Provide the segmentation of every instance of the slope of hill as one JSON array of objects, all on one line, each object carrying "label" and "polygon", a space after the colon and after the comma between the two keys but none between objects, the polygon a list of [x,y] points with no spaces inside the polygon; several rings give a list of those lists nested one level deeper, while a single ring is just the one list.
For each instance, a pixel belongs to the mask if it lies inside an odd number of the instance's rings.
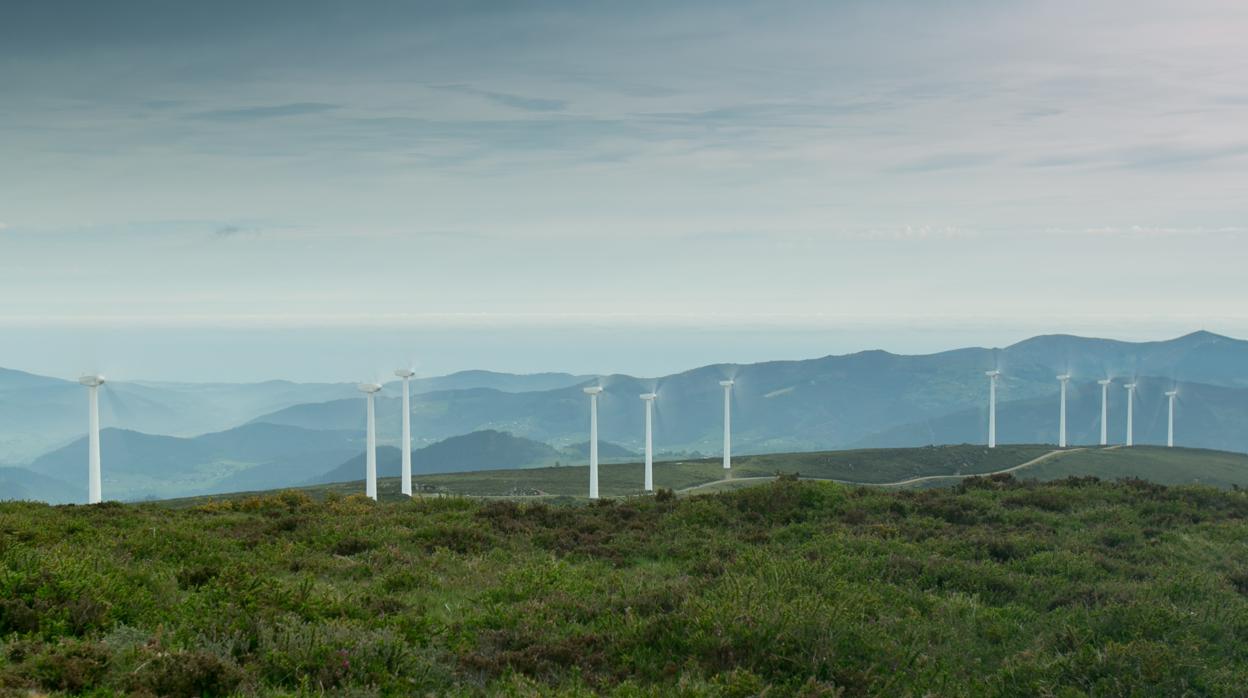
[{"label": "slope of hill", "polygon": [[[359,396],[354,383],[299,383],[277,380],[254,383],[108,382],[100,395],[101,423],[105,426],[152,434],[191,436],[230,429],[261,415],[295,405],[320,403]],[[65,445],[85,433],[85,395],[78,383],[0,368],[0,463],[22,464],[50,450]],[[411,388],[415,394],[434,390],[486,388],[503,391],[550,390],[583,381],[583,377],[558,373],[523,375],[478,371],[465,371],[446,376],[413,379]],[[401,383],[393,380],[384,387],[383,395],[400,396]]]},{"label": "slope of hill", "polygon": [[[279,487],[305,481],[310,476],[346,459],[359,449],[359,435],[347,432],[315,431],[280,425],[257,424],[192,438],[162,436],[117,429],[104,429],[101,433],[104,496],[110,499],[134,499],[176,496],[251,488]],[[84,472],[87,459],[87,441],[81,439],[38,458],[28,467],[31,471],[69,483],[75,493],[75,501],[84,501],[86,493]]]},{"label": "slope of hill", "polygon": [[[493,430],[484,430],[447,439],[413,451],[412,466],[414,474],[458,472],[499,468],[524,468],[554,463],[561,454],[548,445]],[[364,454],[360,453],[331,470],[308,480],[309,483],[328,483],[359,480],[365,471]],[[385,446],[377,448],[378,477],[398,477],[401,470],[401,452],[397,448]]]},{"label": "slope of hill", "polygon": [[[1240,452],[1248,452],[1248,390],[1141,377],[1134,407],[1134,437],[1137,444],[1166,444],[1168,424],[1167,390],[1178,389],[1179,395],[1176,410],[1176,445]],[[974,408],[898,426],[867,437],[855,443],[856,447],[915,446],[939,443],[977,442],[985,440],[987,429],[986,404]],[[1004,443],[1056,443],[1059,429],[1059,399],[1056,391],[1045,397],[1000,403],[998,407],[998,441]],[[1072,445],[1095,445],[1100,439],[1101,387],[1092,381],[1071,383],[1067,401],[1068,439]],[[1111,386],[1108,395],[1108,436],[1110,443],[1124,443],[1126,431],[1126,393],[1119,382]]]},{"label": "slope of hill", "polygon": [[[0,467],[0,501],[39,501],[55,504],[69,503],[81,499],[75,489],[67,483],[23,468],[9,467]],[[82,472],[85,476],[85,465]]]},{"label": "slope of hill", "polygon": [[782,481],[733,493],[679,498],[642,498],[577,507],[436,497],[382,505],[355,498],[318,502],[294,492],[181,510],[149,505],[66,507],[0,503],[7,543],[0,632],[9,642],[0,678],[19,692],[169,695],[296,694],[312,691],[346,695],[528,695],[851,696],[1243,695],[1248,669],[1240,631],[1248,622],[1248,497],[1242,492],[1100,483],[1028,484],[996,480],[921,492],[856,489],[826,483]]},{"label": "slope of hill", "polygon": [[1047,335],[1024,340],[1002,351],[1008,363],[1043,364],[1087,378],[1153,376],[1179,381],[1230,387],[1248,387],[1248,342],[1203,331],[1199,331],[1172,340],[1136,343],[1062,335]]},{"label": "slope of hill", "polygon": [[[729,477],[745,479],[774,477],[778,473],[870,483],[886,483],[909,478],[937,475],[989,473],[1025,463],[1054,450],[1048,445],[1013,445],[990,449],[975,444],[905,449],[875,449],[754,455],[734,457],[732,469],[726,473],[719,458],[655,462],[655,487],[681,490]],[[586,496],[589,470],[585,465],[462,471],[457,468],[420,472],[413,481],[427,490],[474,496],[503,496],[528,493],[577,497]],[[640,495],[643,479],[643,464],[635,462],[600,465],[600,490],[603,496]],[[333,483],[298,488],[316,497],[332,492],[344,495],[362,492],[363,460],[358,458],[334,476],[343,478]],[[401,498],[397,477],[384,477],[379,480],[379,495],[383,498]],[[386,449],[386,458],[394,461],[382,471],[382,449],[378,449],[379,472],[398,474],[398,450]],[[237,492],[216,497],[235,498],[250,496],[253,492]],[[179,506],[202,501],[202,497],[177,500]]]},{"label": "slope of hill", "polygon": [[[1077,448],[1060,451],[1049,445],[1002,445],[995,449],[966,445],[753,455],[734,458],[732,470],[724,472],[719,458],[655,462],[655,486],[683,493],[703,493],[765,484],[780,475],[853,484],[914,488],[952,486],[971,476],[1006,472],[1017,479],[1052,480],[1073,476],[1092,476],[1104,479],[1137,478],[1165,484],[1207,484],[1219,487],[1248,487],[1248,455],[1198,449],[1142,447]],[[419,491],[468,496],[503,497],[586,497],[589,473],[585,465],[533,468],[420,473],[414,476],[414,485]],[[643,465],[635,462],[607,464],[600,466],[600,491],[604,497],[642,495]],[[298,490],[317,498],[363,493],[363,461],[357,459],[350,469],[343,469],[341,481],[302,487]],[[242,491],[219,495],[168,500],[164,504],[177,507],[192,506],[209,500],[239,500],[264,492]],[[404,500],[397,477],[381,477],[377,488],[383,502]],[[398,473],[397,450],[388,453],[395,463],[387,472]]]},{"label": "slope of hill", "polygon": [[1019,479],[1048,481],[1071,477],[1096,477],[1107,480],[1134,478],[1165,485],[1206,485],[1222,488],[1248,488],[1248,455],[1199,449],[1170,448],[1151,446],[1138,446],[1131,448],[1103,449],[1089,449],[1069,453],[1060,458],[1047,460],[1020,471],[1016,475]]}]

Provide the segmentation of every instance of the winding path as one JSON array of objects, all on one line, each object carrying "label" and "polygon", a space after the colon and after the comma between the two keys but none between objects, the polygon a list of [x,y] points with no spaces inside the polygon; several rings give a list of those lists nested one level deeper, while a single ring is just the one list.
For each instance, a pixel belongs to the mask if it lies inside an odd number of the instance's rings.
[{"label": "winding path", "polygon": [[[804,477],[799,475],[799,479],[805,480],[833,482],[846,485],[886,487],[903,486],[931,481],[950,480],[958,480],[974,477],[985,477],[994,475],[1011,473],[1063,455],[1088,450],[1085,448],[1069,448],[1054,450],[1023,463],[999,470],[980,473],[921,476],[893,482],[864,482],[832,478]],[[677,490],[680,494],[694,492],[702,488],[710,487],[727,483],[774,480],[778,476],[753,476],[741,478],[729,478],[699,484]]]}]

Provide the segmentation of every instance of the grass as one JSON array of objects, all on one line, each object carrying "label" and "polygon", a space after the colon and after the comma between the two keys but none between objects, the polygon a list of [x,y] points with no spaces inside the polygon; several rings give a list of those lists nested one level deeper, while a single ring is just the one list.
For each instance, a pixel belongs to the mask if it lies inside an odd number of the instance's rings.
[{"label": "grass", "polygon": [[[821,479],[835,479],[882,483],[929,475],[988,473],[1020,464],[1053,450],[1045,445],[1013,445],[990,449],[972,444],[921,448],[879,449],[735,456],[732,469],[726,474],[719,458],[654,463],[655,487],[681,490],[731,477],[739,479],[773,477],[778,473]],[[413,476],[416,484],[442,493],[494,497],[534,496],[585,497],[588,490],[588,468],[582,465]],[[600,494],[610,497],[642,494],[643,464],[639,463],[600,464]],[[302,490],[317,498],[332,494],[347,496],[364,491],[362,481],[306,487]],[[381,501],[403,500],[398,478],[381,478],[377,489]],[[252,496],[258,493],[240,493],[169,501],[170,506],[193,506],[207,501]],[[745,480],[750,484],[758,484],[757,480]]]},{"label": "grass", "polygon": [[650,497],[569,505],[444,497],[390,503],[290,492],[177,509],[151,504],[52,507],[25,503],[0,504],[0,691],[206,696],[231,694],[748,696],[965,695],[1243,695],[1248,667],[1248,492],[1076,479],[1040,485],[995,475],[940,489],[898,491],[783,479],[765,485],[715,495]]},{"label": "grass", "polygon": [[1209,450],[1144,446],[1136,446],[1131,448],[1105,449],[1093,449],[1069,453],[1057,459],[1045,461],[1018,473],[1018,477],[1042,480],[1051,480],[1074,476],[1096,476],[1106,479],[1137,478],[1168,485],[1187,484],[1204,484],[1222,488],[1248,487],[1248,455]]}]

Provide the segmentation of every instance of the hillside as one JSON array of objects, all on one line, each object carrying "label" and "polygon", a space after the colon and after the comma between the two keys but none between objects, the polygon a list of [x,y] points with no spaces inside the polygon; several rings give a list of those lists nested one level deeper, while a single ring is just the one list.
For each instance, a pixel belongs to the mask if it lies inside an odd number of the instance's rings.
[{"label": "hillside", "polygon": [[[180,383],[111,380],[100,394],[101,425],[144,433],[187,437],[230,429],[262,415],[300,404],[317,404],[359,396],[355,383],[298,383],[281,379],[256,383]],[[23,464],[47,451],[65,445],[85,432],[86,397],[83,389],[76,382],[0,368],[0,464]],[[513,374],[484,371],[464,371],[448,375],[412,379],[413,393],[446,390],[486,389],[517,392],[555,389],[584,381],[584,377],[561,373]],[[387,383],[381,395],[400,396],[401,383],[394,379]],[[357,420],[362,431],[363,418]]]},{"label": "hillside", "polygon": [[39,501],[55,504],[69,503],[85,499],[85,485],[81,494],[77,489],[63,481],[42,475],[24,468],[8,467],[0,467],[0,501]]},{"label": "hillside", "polygon": [[[1136,444],[1166,444],[1168,408],[1164,393],[1172,388],[1179,392],[1176,408],[1176,445],[1248,453],[1248,389],[1141,378],[1134,408],[1134,432]],[[859,447],[916,446],[937,443],[981,442],[987,438],[987,406],[981,406],[895,427],[865,438],[854,444]],[[998,441],[1004,443],[1056,443],[1058,438],[1059,397],[1056,388],[1053,393],[1042,397],[1004,402],[998,405]],[[1068,392],[1067,419],[1069,443],[1073,445],[1098,445],[1100,436],[1101,388],[1095,381],[1072,381]],[[1119,381],[1110,386],[1108,404],[1108,436],[1111,443],[1125,443],[1127,394]]]},{"label": "hillside", "polygon": [[1206,450],[1141,446],[1131,448],[1082,450],[1068,454],[1059,459],[1045,461],[1016,474],[1020,479],[1056,480],[1068,477],[1083,477],[1092,476],[1108,480],[1135,478],[1166,485],[1184,485],[1195,484],[1226,488],[1248,488],[1248,455]]},{"label": "hillside", "polygon": [[[1062,336],[1040,337],[1000,350],[971,348],[914,357],[874,351],[806,360],[707,366],[656,379],[612,375],[598,381],[606,388],[599,405],[601,437],[635,452],[642,448],[643,412],[637,394],[657,390],[654,438],[659,450],[716,452],[721,438],[722,394],[717,381],[731,375],[736,382],[733,393],[734,444],[740,454],[876,446],[880,447],[983,441],[987,387],[982,371],[995,366],[1006,367],[999,394],[1003,409],[1012,404],[1056,405],[1056,375],[1074,367],[1078,384],[1093,386],[1102,375],[1138,377],[1141,416],[1154,420],[1142,428],[1157,428],[1155,402],[1165,390],[1178,385],[1186,409],[1205,411],[1209,419],[1191,422],[1185,446],[1248,451],[1248,342],[1202,332],[1163,342],[1133,343]],[[554,390],[514,393],[488,389],[437,391],[416,396],[412,405],[414,431],[419,443],[482,429],[495,429],[561,447],[585,441],[587,402],[578,385]],[[322,429],[362,429],[363,400],[354,398],[318,404],[298,405],[255,418],[259,421]],[[1008,440],[1031,443],[1055,440],[1056,407],[1008,435]],[[396,442],[400,423],[398,399],[378,400],[378,427],[383,441]],[[1099,402],[1087,417],[1071,416],[1086,430],[1086,422],[1099,416]],[[1100,399],[1098,392],[1085,395],[1087,404]],[[1124,397],[1110,393],[1120,406]]]},{"label": "hillside", "polygon": [[[412,467],[414,475],[482,470],[504,467],[511,468],[522,468],[553,463],[560,457],[560,453],[548,445],[493,430],[487,430],[447,439],[412,452]],[[361,479],[365,470],[364,454],[362,452],[335,468],[306,482],[313,483],[334,483]],[[378,477],[398,477],[401,471],[401,452],[397,448],[386,446],[377,448]]]},{"label": "hillside", "polygon": [[[105,497],[111,499],[135,499],[240,490],[276,488],[302,482],[348,458],[360,448],[359,435],[345,432],[326,432],[269,424],[257,424],[191,438],[163,436],[117,429],[104,429],[101,433],[103,488]],[[69,483],[75,493],[74,501],[84,501],[86,495],[85,470],[87,459],[87,441],[85,437],[38,458],[28,466],[28,470]]]},{"label": "hillside", "polygon": [[893,491],[788,480],[726,494],[564,506],[435,498],[379,505],[358,497],[317,502],[295,492],[175,511],[149,504],[69,507],[0,503],[5,538],[0,615],[0,688],[25,694],[56,691],[166,695],[250,694],[521,695],[620,693],[627,695],[1238,695],[1248,683],[1248,660],[1240,636],[1248,617],[1248,498],[1245,492],[1077,481],[1037,486],[998,478],[969,481],[959,488]]},{"label": "hillside", "polygon": [[[1020,479],[1058,480],[1071,476],[1107,479],[1136,478],[1164,484],[1205,484],[1223,488],[1248,487],[1248,455],[1195,449],[1142,447],[1076,448],[1059,451],[1048,445],[1004,445],[994,449],[965,445],[756,455],[734,458],[732,469],[725,474],[719,458],[655,462],[655,487],[671,489],[680,494],[695,494],[768,484],[779,475],[854,484],[917,488],[954,486],[968,477],[1005,471]],[[413,477],[417,491],[455,495],[518,498],[535,497],[586,498],[589,472],[584,465],[461,472],[420,473]],[[600,491],[604,498],[641,495],[643,464],[635,462],[600,465]],[[363,493],[362,461],[348,480],[298,488],[312,497],[348,496]],[[225,494],[164,501],[165,505],[180,507],[199,505],[207,501],[240,500],[265,492],[242,491]],[[381,477],[377,486],[381,501],[404,501],[398,477]]]}]

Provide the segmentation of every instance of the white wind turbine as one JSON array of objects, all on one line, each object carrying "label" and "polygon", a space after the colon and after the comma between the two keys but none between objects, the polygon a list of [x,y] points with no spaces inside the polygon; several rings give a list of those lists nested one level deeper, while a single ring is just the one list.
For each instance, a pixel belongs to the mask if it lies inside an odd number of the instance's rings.
[{"label": "white wind turbine", "polygon": [[996,448],[996,393],[997,385],[1001,372],[998,368],[987,372],[984,374],[990,378],[989,412],[988,448]]},{"label": "white wind turbine", "polygon": [[1168,415],[1168,428],[1167,447],[1174,448],[1174,428],[1175,408],[1176,398],[1178,393],[1177,390],[1166,391],[1165,395],[1168,399],[1169,406]]},{"label": "white wind turbine", "polygon": [[645,454],[644,477],[644,489],[648,492],[654,491],[653,478],[652,420],[652,410],[654,401],[657,396],[655,392],[640,394],[645,406]]},{"label": "white wind turbine", "polygon": [[411,497],[412,493],[411,426],[410,409],[410,380],[414,373],[411,369],[398,369],[393,373],[402,379],[403,390],[402,401],[402,439],[400,447],[402,457],[401,488],[402,494]]},{"label": "white wind turbine", "polygon": [[730,379],[720,381],[718,384],[724,388],[724,410],[723,433],[723,469],[731,469],[731,393],[734,381]]},{"label": "white wind turbine", "polygon": [[599,498],[598,467],[598,437],[597,410],[598,396],[603,392],[603,388],[599,386],[593,386],[582,389],[590,398],[590,439],[589,444],[590,468],[589,498],[595,500]]},{"label": "white wind turbine", "polygon": [[1125,445],[1129,447],[1133,446],[1133,411],[1134,395],[1137,384],[1134,382],[1123,385],[1127,392],[1127,429]]},{"label": "white wind turbine", "polygon": [[374,402],[375,394],[381,390],[381,385],[374,383],[363,383],[358,385],[358,389],[366,394],[367,410],[366,445],[366,495],[373,500],[377,500],[376,428],[375,423],[375,407]]},{"label": "white wind turbine", "polygon": [[1059,448],[1067,448],[1067,427],[1066,410],[1067,388],[1071,375],[1067,372],[1066,374],[1058,375],[1057,379],[1060,383],[1059,440]]},{"label": "white wind turbine", "polygon": [[102,502],[101,478],[100,436],[98,398],[99,387],[105,383],[105,378],[100,375],[85,375],[79,378],[79,382],[88,388],[89,417],[88,436],[89,447],[88,464],[88,504],[96,504]]},{"label": "white wind turbine", "polygon": [[1098,384],[1102,387],[1102,402],[1100,432],[1100,446],[1107,446],[1107,416],[1108,386],[1112,383],[1112,379],[1107,379],[1098,380]]}]

